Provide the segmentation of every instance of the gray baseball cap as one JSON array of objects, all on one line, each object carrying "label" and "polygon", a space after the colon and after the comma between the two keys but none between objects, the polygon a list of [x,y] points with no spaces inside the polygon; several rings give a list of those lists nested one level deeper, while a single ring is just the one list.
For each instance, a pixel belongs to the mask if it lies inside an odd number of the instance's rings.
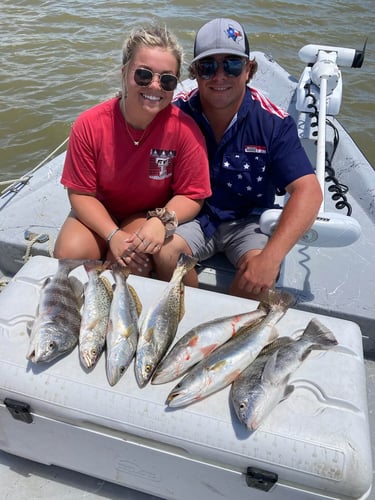
[{"label": "gray baseball cap", "polygon": [[217,54],[230,54],[245,57],[249,57],[250,48],[246,34],[241,24],[234,20],[226,18],[217,18],[207,23],[200,28],[196,35],[194,47],[194,57],[193,62],[206,57]]}]

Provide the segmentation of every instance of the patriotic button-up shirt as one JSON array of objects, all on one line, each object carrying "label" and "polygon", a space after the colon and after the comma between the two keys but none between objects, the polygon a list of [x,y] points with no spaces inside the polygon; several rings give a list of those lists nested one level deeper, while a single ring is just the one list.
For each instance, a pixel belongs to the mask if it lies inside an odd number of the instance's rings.
[{"label": "patriotic button-up shirt", "polygon": [[239,110],[219,143],[217,143],[212,130],[202,111],[198,89],[193,90],[189,95],[180,93],[173,102],[195,119],[205,136],[209,158],[212,195],[206,199],[198,218],[207,237],[211,237],[220,223],[246,217],[252,214],[260,213],[265,209],[274,207],[276,193],[280,194],[285,192],[285,187],[298,178],[314,172],[310,162],[300,142],[294,120],[284,111],[279,108],[254,88],[248,88]]}]

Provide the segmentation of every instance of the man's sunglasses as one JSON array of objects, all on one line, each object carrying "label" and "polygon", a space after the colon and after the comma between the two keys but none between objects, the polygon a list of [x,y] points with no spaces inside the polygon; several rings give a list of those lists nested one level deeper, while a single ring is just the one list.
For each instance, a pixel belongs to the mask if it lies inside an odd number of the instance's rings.
[{"label": "man's sunglasses", "polygon": [[219,67],[222,66],[225,74],[229,77],[237,77],[241,74],[246,61],[244,58],[240,58],[232,57],[234,58],[227,57],[221,63],[212,58],[203,59],[196,62],[194,66],[198,76],[203,79],[208,80],[214,77]]},{"label": "man's sunglasses", "polygon": [[154,75],[157,75],[159,78],[160,87],[165,91],[171,92],[176,89],[178,83],[178,79],[175,75],[167,73],[160,74],[145,68],[137,68],[134,72],[134,80],[137,85],[142,87],[146,87],[150,85],[154,79]]}]

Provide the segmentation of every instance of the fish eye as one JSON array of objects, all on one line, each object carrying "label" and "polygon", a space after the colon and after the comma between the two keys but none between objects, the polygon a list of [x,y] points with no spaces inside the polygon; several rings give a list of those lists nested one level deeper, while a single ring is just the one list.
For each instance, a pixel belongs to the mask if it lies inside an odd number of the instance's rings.
[{"label": "fish eye", "polygon": [[145,368],[146,373],[150,373],[152,368],[151,365],[146,365]]},{"label": "fish eye", "polygon": [[49,351],[53,351],[55,348],[55,342],[51,341],[48,346]]},{"label": "fish eye", "polygon": [[94,347],[92,350],[91,348],[91,355],[96,356],[97,351],[96,350]]},{"label": "fish eye", "polygon": [[119,370],[120,374],[123,374],[125,371],[125,367],[124,366],[120,366]]}]

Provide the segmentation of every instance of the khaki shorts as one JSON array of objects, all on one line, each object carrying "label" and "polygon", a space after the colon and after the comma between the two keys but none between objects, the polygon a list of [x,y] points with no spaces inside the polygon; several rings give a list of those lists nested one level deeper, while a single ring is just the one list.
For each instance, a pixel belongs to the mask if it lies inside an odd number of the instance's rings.
[{"label": "khaki shorts", "polygon": [[234,267],[236,267],[240,257],[250,250],[259,249],[263,249],[268,240],[268,236],[260,231],[258,214],[244,219],[221,223],[211,238],[207,238],[202,231],[199,221],[195,220],[182,224],[177,228],[176,233],[185,240],[191,249],[193,255],[201,261],[205,260],[219,252],[223,252]]}]

